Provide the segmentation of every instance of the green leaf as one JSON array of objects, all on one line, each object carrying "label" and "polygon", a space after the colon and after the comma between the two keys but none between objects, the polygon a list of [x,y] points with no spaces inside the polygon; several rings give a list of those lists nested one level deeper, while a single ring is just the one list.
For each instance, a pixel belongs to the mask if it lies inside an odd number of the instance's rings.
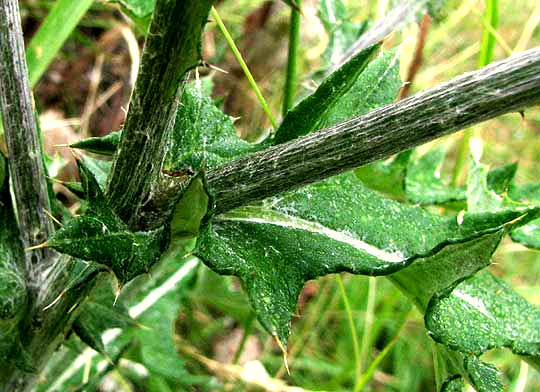
[{"label": "green leaf", "polygon": [[[512,229],[510,233],[512,240],[534,249],[540,249],[540,218],[534,220],[523,226]],[[540,205],[540,184],[532,184],[520,185],[510,184],[508,194],[510,198],[531,205]]]},{"label": "green leaf", "polygon": [[141,18],[143,17],[147,17],[151,15],[154,9],[155,4],[155,0],[116,0],[121,6],[137,17]]},{"label": "green leaf", "polygon": [[412,265],[389,276],[390,280],[416,304],[421,311],[425,311],[432,296],[456,282],[474,274],[491,263],[491,257],[497,248],[504,233],[502,230],[467,242],[450,245],[432,256],[417,260]]},{"label": "green leaf", "polygon": [[459,223],[455,216],[442,217],[430,214],[419,208],[403,205],[383,198],[366,189],[354,175],[349,173],[264,202],[262,206],[245,207],[217,217],[201,232],[195,252],[211,268],[220,274],[235,275],[241,279],[262,325],[285,345],[288,337],[291,314],[295,311],[297,297],[306,281],[331,273],[345,271],[357,274],[384,275],[400,270],[420,258],[435,255],[447,245],[470,241],[489,233],[497,232],[508,222],[522,216],[522,212],[508,211],[491,214],[466,214]]},{"label": "green leaf", "polygon": [[488,166],[480,163],[479,158],[473,156],[470,162],[470,168],[467,183],[467,211],[492,211],[504,208],[511,205],[526,207],[526,205],[519,203],[515,203],[504,195],[496,192],[493,188],[500,188],[501,184],[497,184],[498,180],[492,176],[491,184],[492,188],[488,184],[488,176],[489,170]]},{"label": "green leaf", "polygon": [[63,45],[65,41],[72,32],[93,2],[93,0],[81,0],[77,1],[67,0],[58,0],[54,4],[51,10],[32,39],[26,51],[26,55],[29,77],[30,87],[34,87]]},{"label": "green leaf", "polygon": [[96,180],[90,171],[82,162],[78,161],[79,170],[82,183],[89,205],[86,214],[70,221],[47,241],[48,246],[58,251],[72,256],[106,265],[111,268],[121,285],[126,283],[142,273],[147,273],[153,264],[157,262],[168,245],[170,234],[166,227],[161,227],[155,230],[146,232],[131,232],[126,225],[110,208]]},{"label": "green leaf", "polygon": [[80,182],[63,182],[62,185],[64,186],[71,192],[76,196],[81,199],[84,199],[85,195],[84,191]]},{"label": "green leaf", "polygon": [[503,392],[503,387],[500,373],[495,366],[484,362],[480,361],[478,357],[473,355],[465,357],[464,366],[472,386],[479,392]]},{"label": "green leaf", "polygon": [[166,157],[164,166],[167,170],[178,171],[198,172],[203,166],[205,170],[251,152],[259,150],[262,146],[245,142],[237,136],[231,118],[223,113],[214,103],[203,87],[201,80],[186,86],[182,98],[182,102],[179,106],[170,146]]},{"label": "green leaf", "polygon": [[400,65],[399,58],[400,54],[399,50],[391,50],[383,53],[368,65],[365,69],[358,77],[350,89],[345,92],[334,105],[330,105],[325,112],[317,126],[318,129],[330,127],[354,117],[367,113],[376,108],[392,103],[395,99],[402,85],[402,83],[399,72]]},{"label": "green leaf", "polygon": [[540,355],[540,310],[514,291],[501,280],[486,272],[481,272],[465,280],[433,297],[428,306],[425,317],[426,327],[433,339],[448,346],[457,351],[479,355],[490,349],[506,347],[519,355],[536,356]]},{"label": "green leaf", "polygon": [[120,141],[122,131],[116,131],[108,134],[108,135],[101,137],[92,137],[85,139],[79,141],[75,143],[70,145],[71,148],[82,149],[86,151],[98,154],[112,156],[115,152]]},{"label": "green leaf", "polygon": [[462,377],[458,375],[459,376],[454,376],[448,379],[442,384],[441,388],[441,392],[462,392],[465,386],[464,381]]},{"label": "green leaf", "polygon": [[[494,169],[488,172],[487,177],[487,184],[488,188],[499,194],[506,193],[509,189],[515,176],[518,167],[517,163],[512,163]],[[515,200],[521,200],[518,198],[510,197]]]},{"label": "green leaf", "polygon": [[83,155],[81,159],[87,169],[91,172],[93,177],[96,179],[98,184],[101,189],[105,189],[107,178],[110,172],[112,166],[112,162],[98,159],[89,156]]},{"label": "green leaf", "polygon": [[[98,184],[101,189],[105,189],[108,176],[111,170],[112,162],[91,157],[86,155],[82,155],[81,160],[85,167],[89,171],[96,180]],[[85,191],[83,187],[82,183],[76,182],[67,182],[62,184],[65,186],[78,197],[81,199],[86,199]]]},{"label": "green leaf", "polygon": [[[512,181],[517,168],[515,164],[504,166],[489,172],[487,166],[480,163],[477,159],[473,159],[470,165],[471,167],[469,174],[467,191],[468,209],[471,211],[493,211],[508,208],[512,208],[524,210],[535,208],[540,205],[540,186],[536,185],[529,185],[521,186],[515,185]],[[513,241],[521,243],[526,246],[540,250],[540,218],[536,219],[527,218],[528,222],[514,227],[510,230],[510,234]]]},{"label": "green leaf", "polygon": [[329,43],[323,55],[328,65],[334,64],[340,61],[343,55],[349,50],[352,45],[365,31],[367,27],[367,22],[356,23],[351,20],[348,14],[345,4],[340,0],[319,0],[319,10],[318,15],[329,37]]},{"label": "green leaf", "polygon": [[373,190],[377,191],[394,198],[405,198],[405,179],[408,163],[412,154],[413,150],[407,150],[393,157],[383,161],[378,161],[361,167],[354,170],[354,174],[361,180],[364,185]]},{"label": "green leaf", "polygon": [[443,164],[446,153],[444,146],[438,146],[431,149],[421,156],[416,152],[414,157],[409,161],[405,183],[406,194],[408,199],[414,203],[425,205],[434,204],[441,204],[458,201],[464,201],[466,198],[465,190],[460,188],[455,188],[447,184],[441,177],[441,168]]},{"label": "green leaf", "polygon": [[535,183],[531,184],[519,185],[514,184],[510,184],[508,191],[509,196],[511,199],[520,201],[524,203],[531,204],[540,204],[540,184]]},{"label": "green leaf", "polygon": [[95,302],[87,301],[81,308],[77,317],[72,326],[73,330],[81,340],[89,346],[103,355],[108,357],[102,339],[102,335],[106,330],[114,328],[124,328],[130,326],[137,326],[138,324],[126,314],[121,311],[119,307],[114,307],[112,302],[109,306]]},{"label": "green leaf", "polygon": [[61,297],[70,290],[74,290],[78,289],[92,279],[99,273],[108,271],[107,267],[101,264],[94,262],[88,262],[81,260],[72,258],[68,261],[74,264],[70,271],[70,278],[68,282],[60,295]]},{"label": "green leaf", "polygon": [[201,223],[206,216],[209,208],[211,198],[207,191],[203,173],[201,172],[192,178],[189,185],[183,194],[181,200],[177,203],[170,226],[171,228],[171,235],[173,239],[195,238],[198,234]]},{"label": "green leaf", "polygon": [[320,123],[321,121],[339,101],[339,99],[347,93],[355,83],[358,77],[366,67],[374,53],[379,49],[380,45],[374,45],[362,51],[324,80],[314,93],[304,99],[296,106],[289,110],[275,134],[274,141],[275,144],[283,143],[321,128]]},{"label": "green leaf", "polygon": [[535,249],[540,249],[540,219],[535,219],[527,224],[516,228],[511,230],[510,234],[513,241],[520,243],[528,247]]},{"label": "green leaf", "polygon": [[147,32],[155,5],[155,0],[108,0],[109,2],[114,3],[119,3],[123,11],[132,19],[142,32]]}]

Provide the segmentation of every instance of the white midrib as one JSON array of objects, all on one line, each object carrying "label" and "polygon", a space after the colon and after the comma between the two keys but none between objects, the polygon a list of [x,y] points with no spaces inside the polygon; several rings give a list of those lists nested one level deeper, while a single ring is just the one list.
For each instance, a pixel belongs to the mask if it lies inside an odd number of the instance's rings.
[{"label": "white midrib", "polygon": [[383,261],[391,263],[398,263],[404,261],[405,257],[399,252],[388,252],[383,250],[351,236],[345,232],[333,230],[319,223],[306,220],[296,217],[275,212],[276,211],[268,211],[268,216],[264,217],[256,217],[252,216],[246,217],[236,216],[231,214],[221,216],[218,221],[231,221],[262,224],[268,224],[293,229],[306,231],[313,233],[322,235],[339,242],[344,243],[358,250],[369,254]]}]

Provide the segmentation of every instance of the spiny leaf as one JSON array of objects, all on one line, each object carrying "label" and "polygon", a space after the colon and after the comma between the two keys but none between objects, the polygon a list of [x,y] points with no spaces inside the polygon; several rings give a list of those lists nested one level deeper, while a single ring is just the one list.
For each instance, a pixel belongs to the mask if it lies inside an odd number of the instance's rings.
[{"label": "spiny leaf", "polygon": [[121,219],[107,220],[107,215],[89,212],[86,216],[74,219],[52,236],[48,241],[48,246],[60,252],[79,258],[104,264],[111,268],[122,286],[140,274],[147,273],[153,265],[157,262],[168,245],[169,233],[165,227],[146,232],[130,232],[127,226],[122,226]]},{"label": "spiny leaf", "polygon": [[111,170],[112,162],[98,159],[89,156],[83,155],[81,159],[85,166],[92,174],[101,189],[105,189],[107,178]]},{"label": "spiny leaf", "polygon": [[490,349],[505,347],[520,355],[536,356],[540,355],[540,310],[514,291],[501,280],[486,272],[481,272],[465,280],[433,297],[428,306],[425,317],[426,327],[433,339],[461,352],[479,355]]},{"label": "spiny leaf", "polygon": [[[513,241],[517,242],[534,249],[540,249],[540,219],[537,219],[530,222],[526,225],[521,226],[511,230],[510,234]],[[510,184],[508,194],[510,198],[531,205],[540,205],[540,184],[534,184],[520,185]]]},{"label": "spiny leaf", "polygon": [[123,285],[138,275],[148,272],[152,265],[157,262],[169,243],[170,234],[168,228],[162,227],[155,230],[146,232],[131,232],[126,225],[110,208],[96,180],[90,171],[80,160],[79,166],[81,181],[88,203],[88,209],[85,215],[70,221],[47,241],[48,246],[58,251],[72,256],[106,265],[111,268],[121,285]]},{"label": "spiny leaf", "polygon": [[[89,156],[84,155],[80,158],[84,166],[84,170],[90,172],[92,176],[96,181],[99,186],[99,188],[104,189],[106,185],[107,178],[110,172],[112,166],[112,162],[94,158]],[[77,196],[82,199],[86,199],[85,190],[82,183],[76,182],[67,182],[62,184],[65,186]],[[80,166],[78,163],[79,172],[81,177],[85,175],[81,170]]]},{"label": "spiny leaf", "polygon": [[401,270],[389,276],[390,280],[415,303],[420,310],[424,312],[432,296],[452,285],[456,282],[474,274],[479,270],[486,267],[491,263],[491,259],[501,240],[504,233],[503,230],[465,242],[447,246],[433,256],[417,260],[407,268]]},{"label": "spiny leaf", "polygon": [[108,306],[103,304],[87,301],[80,309],[79,314],[72,327],[74,331],[80,339],[92,348],[102,354],[108,357],[102,339],[102,335],[106,330],[114,328],[124,328],[130,326],[135,326],[140,325],[124,313],[117,307],[113,307],[112,303]]},{"label": "spiny leaf", "polygon": [[402,85],[402,83],[399,72],[400,64],[399,59],[400,55],[400,51],[395,49],[383,53],[371,62],[359,76],[350,89],[344,93],[334,105],[329,106],[325,113],[321,118],[317,128],[325,128],[336,125],[353,117],[364,114],[376,108],[392,103],[395,99]]},{"label": "spiny leaf", "polygon": [[321,121],[327,114],[331,108],[338,103],[339,99],[347,93],[354,84],[359,76],[366,67],[374,53],[379,49],[380,45],[374,45],[362,51],[324,80],[314,93],[304,99],[287,113],[281,124],[276,132],[274,139],[275,144],[283,143],[321,128],[319,125]]},{"label": "spiny leaf", "polygon": [[112,156],[115,152],[118,145],[120,141],[121,135],[121,131],[116,131],[108,134],[108,135],[101,137],[92,137],[85,139],[79,141],[75,143],[70,145],[71,148],[82,149],[86,151],[98,154]]},{"label": "spiny leaf", "polygon": [[417,151],[414,157],[409,161],[405,183],[406,194],[408,199],[414,203],[425,205],[434,204],[442,204],[457,201],[464,201],[466,198],[465,189],[459,188],[455,188],[445,183],[441,177],[441,169],[446,153],[444,146],[438,146],[431,149],[420,157]]},{"label": "spiny leaf", "polygon": [[197,173],[202,166],[207,169],[235,158],[261,149],[261,145],[251,144],[237,137],[231,118],[223,113],[214,103],[203,87],[201,80],[187,85],[182,96],[182,103],[179,107],[171,142],[165,161],[164,167],[169,170],[185,170]]},{"label": "spiny leaf", "polygon": [[473,387],[479,392],[503,392],[503,387],[501,379],[501,375],[497,368],[490,364],[480,361],[478,357],[473,355],[465,356],[464,365],[469,379]]},{"label": "spiny leaf", "polygon": [[83,285],[92,280],[95,276],[101,272],[105,272],[109,271],[105,265],[94,262],[88,262],[70,257],[67,262],[72,264],[69,269],[70,273],[70,277],[66,285],[62,291],[51,303],[46,306],[44,310],[55,305],[68,291],[78,289]]},{"label": "spiny leaf", "polygon": [[[295,310],[297,297],[306,281],[331,273],[346,271],[357,274],[384,275],[400,270],[420,258],[435,255],[448,244],[467,242],[490,233],[496,233],[509,222],[524,214],[510,210],[493,214],[466,214],[459,223],[455,216],[442,217],[430,214],[419,208],[403,205],[383,198],[364,188],[356,177],[349,173],[264,202],[262,206],[245,207],[217,217],[200,235],[195,252],[211,268],[221,274],[236,275],[241,279],[262,324],[272,334],[277,335],[284,345],[287,340],[291,315]],[[475,266],[470,275],[480,267]]]},{"label": "spiny leaf", "polygon": [[500,173],[493,174],[490,181],[491,185],[488,182],[489,170],[488,166],[480,163],[479,158],[473,156],[470,162],[470,167],[467,185],[467,207],[468,211],[493,211],[511,207],[527,209],[527,204],[516,202],[508,198],[506,194],[496,192],[495,188],[500,189],[504,184],[500,183],[506,181],[497,177]]},{"label": "spiny leaf", "polygon": [[[504,209],[509,207],[524,210],[534,208],[540,205],[540,186],[532,184],[521,186],[514,184],[513,180],[517,167],[515,164],[504,166],[489,172],[487,166],[480,163],[477,159],[473,159],[470,165],[471,167],[469,175],[467,193],[468,209],[472,211],[480,211]],[[540,249],[540,219],[529,219],[529,222],[512,228],[510,232],[512,240],[523,244],[532,248]]]},{"label": "spiny leaf", "polygon": [[445,381],[441,386],[441,392],[462,392],[465,386],[463,378],[461,376],[457,375],[450,378]]},{"label": "spiny leaf", "polygon": [[82,186],[80,182],[63,182],[62,185],[64,186],[71,192],[76,196],[81,199],[84,199],[85,195],[84,190],[83,192]]}]

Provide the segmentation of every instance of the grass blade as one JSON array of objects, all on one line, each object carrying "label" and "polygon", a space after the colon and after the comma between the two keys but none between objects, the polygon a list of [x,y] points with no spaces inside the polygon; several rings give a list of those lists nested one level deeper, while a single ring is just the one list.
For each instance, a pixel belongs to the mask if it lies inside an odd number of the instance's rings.
[{"label": "grass blade", "polygon": [[214,6],[211,9],[211,14],[227,42],[232,52],[242,69],[252,89],[256,95],[273,128],[278,129],[277,123],[269,107],[251,73],[240,52],[218,13]]},{"label": "grass blade", "polygon": [[67,0],[58,0],[55,4],[39,29],[32,39],[27,49],[26,53],[30,85],[31,89],[37,83],[68,37],[92,4],[93,0],[81,0],[77,1]]},{"label": "grass blade", "polygon": [[[282,113],[284,118],[289,109],[292,107],[296,95],[297,77],[297,62],[300,33],[300,10],[291,7],[291,12],[289,30],[289,41],[286,76],[284,91],[284,95]],[[301,7],[301,0],[297,0],[297,6]]]},{"label": "grass blade", "polygon": [[[480,68],[487,65],[492,62],[493,56],[493,52],[496,40],[494,35],[490,29],[484,27],[482,35],[482,41],[480,54],[478,63],[478,67]],[[499,16],[498,11],[498,0],[486,0],[486,4],[483,17],[490,27],[496,29],[498,25]]]}]

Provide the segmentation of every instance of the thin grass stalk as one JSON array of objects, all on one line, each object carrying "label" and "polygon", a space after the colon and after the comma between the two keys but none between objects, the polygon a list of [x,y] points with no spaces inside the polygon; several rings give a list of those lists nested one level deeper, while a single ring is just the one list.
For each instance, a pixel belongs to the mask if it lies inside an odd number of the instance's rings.
[{"label": "thin grass stalk", "polygon": [[[289,40],[287,64],[282,112],[282,115],[285,116],[287,112],[293,105],[296,95],[298,81],[297,80],[298,46],[299,48],[300,32],[300,27],[301,15],[299,11],[293,7],[291,7],[289,30]],[[297,0],[298,7],[301,7],[301,0]]]},{"label": "thin grass stalk", "polygon": [[[361,358],[359,342],[354,321],[349,301],[341,275],[337,273],[336,279],[342,299],[345,309],[350,330],[351,336],[353,342],[353,346],[355,361],[355,385],[357,385],[360,380],[362,372],[361,367]],[[355,386],[355,391],[359,390]]]},{"label": "thin grass stalk", "polygon": [[407,323],[408,318],[411,312],[410,310],[406,314],[397,332],[392,339],[383,349],[377,356],[367,369],[363,374],[355,386],[355,392],[362,391],[366,385],[372,378],[375,372],[389,352],[390,352],[397,342]]},{"label": "thin grass stalk", "polygon": [[223,22],[215,7],[211,7],[211,14],[218,26],[234,56],[242,69],[248,81],[251,88],[254,92],[260,104],[268,118],[273,128],[277,130],[278,126],[277,123],[261,91],[253,77],[249,69],[233,39]]},{"label": "thin grass stalk", "polygon": [[360,361],[359,368],[362,373],[366,365],[369,354],[370,348],[370,342],[372,334],[372,329],[374,318],[376,291],[376,284],[377,282],[375,277],[368,277],[368,294],[366,302],[366,309],[364,319],[364,324],[361,347],[360,357]]}]

